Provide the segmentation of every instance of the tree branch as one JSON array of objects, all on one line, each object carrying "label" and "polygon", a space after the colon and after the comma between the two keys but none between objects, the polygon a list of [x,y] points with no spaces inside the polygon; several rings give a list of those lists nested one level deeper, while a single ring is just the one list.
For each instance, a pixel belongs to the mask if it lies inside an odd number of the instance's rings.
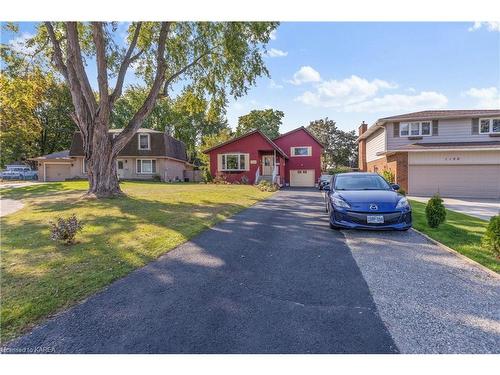
[{"label": "tree branch", "polygon": [[137,54],[131,57],[132,53],[137,45],[137,42],[142,25],[142,22],[138,22],[136,26],[132,40],[121,64],[117,78],[116,84],[110,99],[111,106],[121,96],[124,80],[127,71],[130,64],[138,58],[145,51],[143,50],[139,51]]},{"label": "tree branch", "polygon": [[67,81],[68,79],[68,71],[66,66],[64,63],[61,49],[59,41],[57,39],[51,22],[45,22],[45,25],[54,50],[53,56],[54,62],[57,68]]},{"label": "tree branch", "polygon": [[153,109],[165,78],[166,63],[164,53],[165,55],[166,40],[171,26],[171,22],[162,22],[159,37],[156,57],[157,63],[157,68],[152,86],[146,99],[140,109],[135,114],[123,131],[113,140],[113,153],[116,155],[134,135],[140,126]]},{"label": "tree branch", "polygon": [[84,67],[83,61],[82,59],[77,26],[76,22],[66,22],[66,31],[68,46],[67,60],[68,60],[67,66],[71,64],[78,80],[81,83],[80,86],[87,105],[93,114],[95,114],[97,109],[97,103]]},{"label": "tree branch", "polygon": [[92,22],[93,32],[93,38],[96,50],[96,58],[98,77],[99,94],[99,98],[100,106],[103,105],[108,106],[109,97],[108,86],[106,52],[106,45],[104,37],[103,26],[102,22]]}]

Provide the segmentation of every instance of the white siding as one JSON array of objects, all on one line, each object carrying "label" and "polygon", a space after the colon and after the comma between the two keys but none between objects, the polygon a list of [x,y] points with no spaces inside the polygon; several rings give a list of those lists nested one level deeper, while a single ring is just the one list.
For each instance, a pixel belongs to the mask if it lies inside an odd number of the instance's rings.
[{"label": "white siding", "polygon": [[377,156],[377,152],[382,152],[386,150],[386,133],[385,129],[381,129],[376,132],[367,139],[366,146],[366,158],[367,162],[369,162],[380,158],[384,156]]},{"label": "white siding", "polygon": [[408,137],[393,137],[393,124],[391,123],[387,124],[387,142],[388,150],[392,150],[399,147],[414,143],[432,143],[455,142],[467,142],[490,141],[493,139],[486,134],[472,135],[472,118],[466,119],[439,120],[438,125],[438,136],[425,136],[418,140],[409,140]]},{"label": "white siding", "polygon": [[408,163],[411,165],[482,165],[493,164],[500,165],[500,150],[498,151],[468,151],[446,152],[408,152]]}]

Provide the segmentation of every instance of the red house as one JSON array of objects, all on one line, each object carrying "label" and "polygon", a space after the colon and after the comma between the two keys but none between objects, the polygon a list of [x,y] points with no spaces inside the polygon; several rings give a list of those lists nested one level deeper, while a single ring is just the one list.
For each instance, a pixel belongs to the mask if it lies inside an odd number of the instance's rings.
[{"label": "red house", "polygon": [[235,138],[204,151],[210,158],[210,171],[213,176],[223,176],[230,182],[243,181],[247,180],[251,184],[257,183],[263,179],[276,182],[280,185],[299,186],[314,186],[321,173],[321,157],[323,146],[306,128],[300,127],[271,140],[259,130],[255,130]]}]

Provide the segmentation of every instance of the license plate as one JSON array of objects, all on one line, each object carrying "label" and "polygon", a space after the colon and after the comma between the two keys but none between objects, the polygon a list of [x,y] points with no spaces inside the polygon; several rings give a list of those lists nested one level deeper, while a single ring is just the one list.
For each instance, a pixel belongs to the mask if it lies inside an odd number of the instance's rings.
[{"label": "license plate", "polygon": [[367,223],[370,224],[379,224],[384,223],[384,216],[382,215],[367,215]]}]

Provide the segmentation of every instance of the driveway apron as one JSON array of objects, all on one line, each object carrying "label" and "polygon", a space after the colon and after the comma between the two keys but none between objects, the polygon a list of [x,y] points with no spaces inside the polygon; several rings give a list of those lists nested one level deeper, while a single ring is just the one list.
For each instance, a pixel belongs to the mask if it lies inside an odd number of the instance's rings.
[{"label": "driveway apron", "polygon": [[326,215],[322,214],[322,197],[316,190],[284,190],[208,230],[144,267],[131,273],[80,304],[56,316],[24,336],[10,343],[11,348],[45,346],[64,353],[393,353],[399,351],[379,315],[367,285],[341,233],[329,229]]}]

